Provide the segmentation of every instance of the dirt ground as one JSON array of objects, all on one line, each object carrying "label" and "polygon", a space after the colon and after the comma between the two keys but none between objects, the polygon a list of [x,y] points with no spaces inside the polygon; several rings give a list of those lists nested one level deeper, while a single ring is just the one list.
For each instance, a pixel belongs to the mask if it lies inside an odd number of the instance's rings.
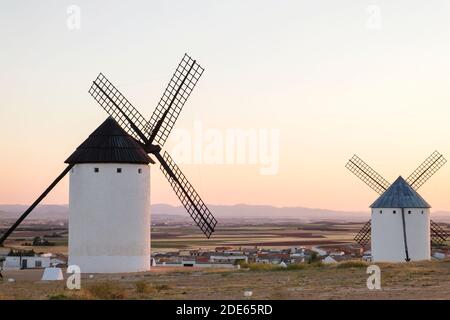
[{"label": "dirt ground", "polygon": [[[96,274],[91,278],[87,275],[82,275],[81,290],[68,290],[65,286],[65,281],[49,282],[39,281],[44,270],[5,271],[3,281],[0,280],[0,299],[223,299],[244,299],[244,291],[253,291],[252,299],[445,299],[450,300],[450,261],[438,262],[401,263],[403,264],[379,264],[381,271],[381,290],[369,290],[366,285],[367,277],[365,265],[349,266],[339,264],[316,266],[308,265],[300,270],[272,270],[268,271],[238,270],[222,270],[187,268],[153,268],[150,272],[131,274]],[[8,282],[9,277],[15,282]]]}]

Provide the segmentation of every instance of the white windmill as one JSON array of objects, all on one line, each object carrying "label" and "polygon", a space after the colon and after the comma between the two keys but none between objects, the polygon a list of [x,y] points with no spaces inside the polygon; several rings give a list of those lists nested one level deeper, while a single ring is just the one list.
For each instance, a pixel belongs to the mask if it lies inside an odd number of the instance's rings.
[{"label": "white windmill", "polygon": [[372,259],[376,261],[397,262],[415,260],[429,260],[431,243],[441,244],[446,241],[448,234],[436,223],[430,220],[430,206],[416,191],[440,168],[447,162],[439,152],[435,152],[430,156],[405,180],[400,176],[392,185],[356,155],[349,160],[346,167],[348,169],[375,191],[381,195],[371,206],[371,219],[363,227],[355,237],[355,241],[364,247],[371,241]]},{"label": "white windmill", "polygon": [[69,224],[69,264],[78,265],[83,273],[134,272],[150,270],[150,172],[149,163],[155,164],[148,154],[154,155],[159,162],[162,171],[185,208],[204,234],[209,238],[214,231],[217,222],[196,191],[167,152],[160,153],[184,105],[204,70],[195,60],[185,54],[178,66],[149,121],[145,119],[117,89],[101,74],[94,80],[89,92],[100,105],[106,110],[110,117],[88,137],[66,161],[67,167],[43,193],[0,238],[0,246],[7,238],[58,183],[70,171]]},{"label": "white windmill", "polygon": [[69,204],[69,265],[78,265],[82,272],[95,273],[138,271],[145,271],[150,269],[150,158],[141,146],[110,117],[87,138],[65,162],[74,167],[70,170]]}]

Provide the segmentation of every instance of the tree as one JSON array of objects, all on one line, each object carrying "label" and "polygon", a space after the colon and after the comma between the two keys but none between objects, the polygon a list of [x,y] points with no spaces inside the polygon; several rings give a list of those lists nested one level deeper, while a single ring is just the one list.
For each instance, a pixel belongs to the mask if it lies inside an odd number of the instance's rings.
[{"label": "tree", "polygon": [[312,253],[309,258],[308,261],[309,264],[316,262],[319,260],[318,254],[316,252],[312,252]]}]

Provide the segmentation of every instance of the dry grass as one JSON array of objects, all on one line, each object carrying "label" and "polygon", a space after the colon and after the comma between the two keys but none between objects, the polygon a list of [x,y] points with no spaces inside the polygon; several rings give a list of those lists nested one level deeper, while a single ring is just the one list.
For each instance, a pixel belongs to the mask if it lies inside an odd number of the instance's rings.
[{"label": "dry grass", "polygon": [[307,265],[303,263],[298,263],[300,264],[291,264],[287,265],[287,270],[302,270],[308,267],[307,266]]},{"label": "dry grass", "polygon": [[8,297],[7,296],[0,293],[0,300],[8,300]]},{"label": "dry grass", "polygon": [[135,291],[136,293],[146,295],[158,293],[162,291],[169,290],[173,289],[171,285],[165,284],[151,283],[144,280],[140,280],[134,283]]},{"label": "dry grass", "polygon": [[51,294],[47,296],[49,300],[70,300],[71,298],[71,296],[67,295],[64,293],[54,293],[56,294]]},{"label": "dry grass", "polygon": [[278,265],[270,264],[263,264],[251,263],[247,265],[247,268],[251,271],[280,271],[284,269]]},{"label": "dry grass", "polygon": [[251,263],[241,263],[240,265],[242,270],[247,271],[280,271],[288,269],[280,266],[281,265],[275,264],[271,264]]},{"label": "dry grass", "polygon": [[153,287],[149,285],[149,283],[143,280],[142,280],[135,282],[135,289],[137,293],[142,294],[149,294],[154,292],[155,291]]},{"label": "dry grass", "polygon": [[204,269],[191,269],[185,272],[152,272],[136,274],[106,275],[98,275],[93,279],[82,279],[82,290],[76,291],[66,290],[62,282],[42,282],[28,278],[22,280],[15,275],[16,283],[0,282],[0,299],[172,299],[213,299],[228,300],[244,298],[244,291],[249,290],[253,291],[253,299],[450,299],[450,261],[436,262],[432,261],[426,262],[391,264],[379,264],[381,271],[382,290],[368,290],[366,284],[368,277],[364,263],[347,261],[340,264],[321,265],[313,264],[292,265],[287,268],[280,268],[276,265],[268,265],[238,270],[210,272]]},{"label": "dry grass", "polygon": [[86,295],[86,298],[90,298],[103,300],[122,299],[127,298],[127,294],[125,289],[117,282],[108,281],[100,282],[89,285],[86,289],[81,291]]},{"label": "dry grass", "polygon": [[283,267],[277,264],[268,264],[248,263],[244,263],[240,264],[241,268],[245,271],[247,270],[252,271],[284,271],[303,270],[309,268],[319,268],[323,266],[324,266],[321,261],[314,261],[316,262],[308,263],[290,264],[285,267]]},{"label": "dry grass", "polygon": [[158,292],[160,291],[169,290],[173,287],[171,285],[165,284],[156,284],[153,286]]},{"label": "dry grass", "polygon": [[370,265],[367,262],[359,260],[350,260],[346,261],[343,261],[337,264],[336,267],[340,269],[345,268],[366,268]]}]

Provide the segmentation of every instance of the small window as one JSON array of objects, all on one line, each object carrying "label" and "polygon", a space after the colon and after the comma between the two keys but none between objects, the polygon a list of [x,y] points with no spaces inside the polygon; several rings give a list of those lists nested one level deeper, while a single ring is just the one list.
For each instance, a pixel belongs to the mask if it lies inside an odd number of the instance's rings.
[{"label": "small window", "polygon": [[424,211],[422,209],[421,214],[424,214]]},{"label": "small window", "polygon": [[379,213],[382,214],[382,210],[380,210]]},{"label": "small window", "polygon": [[122,168],[117,168],[117,173],[122,173]]},{"label": "small window", "polygon": [[139,168],[138,171],[139,175],[140,174],[142,173],[142,169]]},{"label": "small window", "polygon": [[36,260],[35,263],[35,267],[39,268],[42,267],[42,261]]},{"label": "small window", "polygon": [[99,172],[99,168],[94,168],[94,172],[97,173]]},{"label": "small window", "polygon": [[394,209],[393,214],[396,214],[396,210],[395,211]]},{"label": "small window", "polygon": [[411,210],[410,211],[409,209],[408,214],[411,214]]}]

